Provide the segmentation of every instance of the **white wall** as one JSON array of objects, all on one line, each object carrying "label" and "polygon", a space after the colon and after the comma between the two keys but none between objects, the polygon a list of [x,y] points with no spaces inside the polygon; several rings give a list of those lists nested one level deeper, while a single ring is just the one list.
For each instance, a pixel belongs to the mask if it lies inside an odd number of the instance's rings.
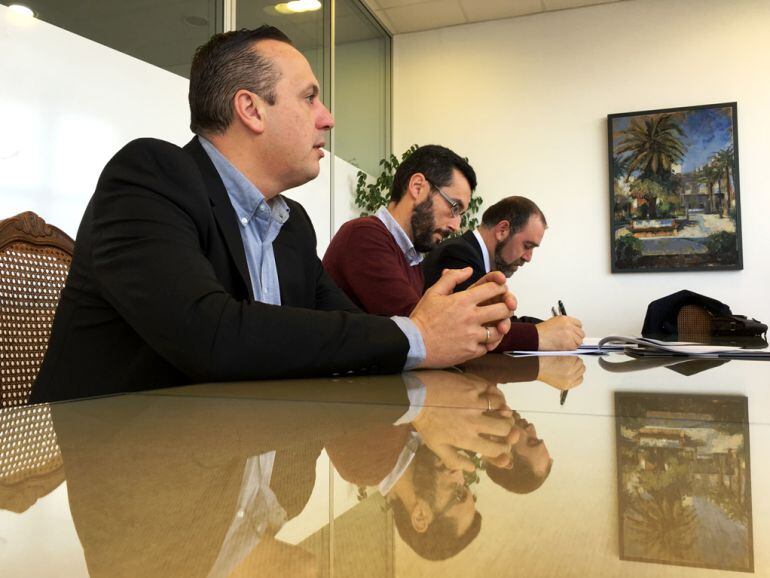
[{"label": "white wall", "polygon": [[[521,269],[509,282],[524,314],[546,317],[556,299],[564,299],[569,313],[582,318],[588,334],[639,333],[648,302],[686,287],[729,303],[734,312],[770,321],[770,260],[766,254],[765,220],[770,211],[765,171],[770,164],[770,2],[759,0],[633,0],[605,5],[398,36],[394,37],[394,153],[413,144],[441,143],[468,157],[478,173],[485,207],[510,194],[526,195],[539,203],[551,225],[532,263]],[[737,101],[744,262],[744,271],[653,274],[610,274],[609,221],[606,114],[722,102]]]},{"label": "white wall", "polygon": [[25,210],[33,210],[74,237],[85,206],[93,191],[100,172],[107,160],[128,141],[143,136],[154,136],[181,144],[189,140],[189,115],[186,104],[187,81],[183,78],[36,19],[20,21],[4,6],[0,6],[0,76],[3,80],[0,98],[0,219]]}]

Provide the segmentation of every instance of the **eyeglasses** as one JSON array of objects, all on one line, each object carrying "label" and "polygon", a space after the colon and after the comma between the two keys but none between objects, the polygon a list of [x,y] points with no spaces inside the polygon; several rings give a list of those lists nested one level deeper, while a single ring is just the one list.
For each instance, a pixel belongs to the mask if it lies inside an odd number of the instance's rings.
[{"label": "eyeglasses", "polygon": [[[453,488],[453,492],[445,506],[440,511],[435,514],[436,519],[445,515],[446,515],[451,508],[457,505],[465,502],[466,496],[466,486],[462,484],[458,484]],[[473,496],[474,501],[475,503],[475,496]]]},{"label": "eyeglasses", "polygon": [[453,218],[459,217],[463,215],[465,211],[463,205],[459,202],[451,198],[438,187],[426,180],[435,191],[446,201],[450,208],[450,213]]}]

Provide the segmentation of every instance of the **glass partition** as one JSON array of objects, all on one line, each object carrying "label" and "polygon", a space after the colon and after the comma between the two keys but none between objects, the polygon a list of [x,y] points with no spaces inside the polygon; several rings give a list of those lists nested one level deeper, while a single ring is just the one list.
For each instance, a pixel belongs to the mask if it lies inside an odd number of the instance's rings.
[{"label": "glass partition", "polygon": [[[304,1],[306,12],[292,12],[287,2],[264,0],[169,0],[162,2],[131,0],[23,0],[19,2],[0,0],[5,5],[19,3],[31,8],[39,19],[184,77],[188,77],[193,54],[211,35],[225,29],[224,16],[225,3],[234,7],[236,28],[253,28],[265,23],[276,26],[286,33],[298,49],[307,57],[320,84],[325,103],[331,108],[330,65],[334,62],[335,80],[336,155],[360,169],[373,174],[377,172],[379,160],[390,153],[391,111],[391,37],[359,0]],[[330,26],[334,26],[335,56],[332,62],[330,39]],[[335,15],[334,23],[324,24],[332,7]]]},{"label": "glass partition", "polygon": [[337,0],[335,4],[336,9],[335,32],[335,80],[336,156],[371,174],[378,174],[378,162],[390,153],[391,103],[391,37],[358,0]]},{"label": "glass partition", "polygon": [[246,1],[236,2],[236,28],[255,28],[264,24],[275,26],[285,33],[291,40],[294,45],[308,60],[315,75],[321,86],[321,95],[328,94],[325,90],[327,83],[324,72],[324,16],[322,4],[318,3],[318,9],[301,12],[292,12],[283,7],[288,3],[283,2],[264,0]]},{"label": "glass partition", "polygon": [[135,0],[71,0],[64,2],[60,0],[0,0],[3,5],[21,4],[31,9],[39,19],[184,77],[189,77],[189,71],[195,49],[215,33],[223,30],[223,0],[165,0],[161,3]]}]

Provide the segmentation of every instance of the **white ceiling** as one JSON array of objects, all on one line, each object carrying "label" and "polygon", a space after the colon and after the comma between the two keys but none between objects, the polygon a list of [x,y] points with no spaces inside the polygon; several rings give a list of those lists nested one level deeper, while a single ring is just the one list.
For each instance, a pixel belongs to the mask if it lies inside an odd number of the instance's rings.
[{"label": "white ceiling", "polygon": [[559,10],[611,3],[625,0],[362,0],[393,35],[483,21],[509,18]]}]

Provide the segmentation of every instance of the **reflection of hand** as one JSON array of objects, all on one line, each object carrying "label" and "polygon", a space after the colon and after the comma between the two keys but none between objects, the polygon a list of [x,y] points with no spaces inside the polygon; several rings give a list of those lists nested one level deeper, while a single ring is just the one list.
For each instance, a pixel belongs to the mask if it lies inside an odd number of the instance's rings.
[{"label": "reflection of hand", "polygon": [[510,317],[516,306],[516,298],[507,291],[507,286],[496,277],[492,280],[457,293],[453,293],[455,286],[468,278],[473,271],[469,268],[461,270],[445,270],[438,282],[427,290],[410,317],[421,333],[426,349],[426,357],[422,367],[447,367],[482,355],[495,348],[510,327]]},{"label": "reflection of hand", "polygon": [[539,358],[540,364],[539,369],[538,380],[542,381],[560,390],[567,390],[582,384],[585,367],[583,360],[579,356],[573,355],[568,356],[543,356]]},{"label": "reflection of hand", "polygon": [[515,428],[511,410],[506,406],[503,394],[497,387],[475,376],[451,372],[426,371],[414,373],[426,387],[425,405],[412,423],[424,442],[442,461],[447,468],[473,471],[475,467],[470,459],[457,450],[463,449],[478,453],[488,460],[505,465],[510,459],[511,445],[518,440],[519,430]]},{"label": "reflection of hand", "polygon": [[581,322],[577,319],[567,316],[556,316],[535,325],[538,333],[538,350],[564,351],[576,349],[582,342],[585,336],[583,331]]}]

